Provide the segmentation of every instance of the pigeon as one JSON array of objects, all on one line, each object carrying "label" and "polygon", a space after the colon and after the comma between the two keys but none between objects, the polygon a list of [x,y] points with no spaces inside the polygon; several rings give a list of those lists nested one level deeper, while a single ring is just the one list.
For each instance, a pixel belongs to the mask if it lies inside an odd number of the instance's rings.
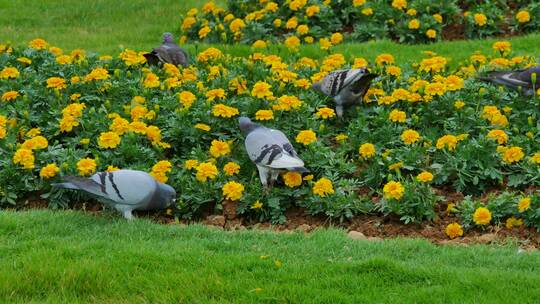
[{"label": "pigeon", "polygon": [[150,65],[157,65],[159,62],[173,64],[177,66],[181,65],[184,67],[188,66],[189,57],[186,51],[181,48],[175,43],[173,41],[173,35],[168,32],[163,34],[163,42],[161,46],[154,48],[151,52],[144,55]]},{"label": "pigeon", "polygon": [[240,130],[245,134],[245,147],[250,159],[256,164],[261,182],[264,188],[268,190],[268,174],[270,174],[270,187],[271,187],[281,171],[308,172],[304,167],[304,163],[298,156],[292,145],[283,132],[262,126],[252,122],[248,117],[239,117]]},{"label": "pigeon", "polygon": [[109,203],[127,219],[133,219],[132,210],[146,210],[163,209],[173,204],[176,199],[176,192],[171,186],[157,181],[150,175],[146,172],[133,170],[118,170],[111,172],[99,172],[93,175],[89,178],[74,176],[65,176],[62,183],[56,183],[51,185],[55,187],[69,189],[81,190],[100,197],[107,203]]},{"label": "pigeon", "polygon": [[360,104],[362,100],[369,88],[372,80],[379,75],[371,73],[365,68],[361,68],[359,69],[339,70],[331,72],[320,81],[315,83],[312,85],[313,89],[317,90],[328,96],[333,98],[336,105],[336,112],[339,118],[343,116],[343,107],[356,104]]},{"label": "pigeon", "polygon": [[532,78],[534,73],[537,75],[538,79],[537,81],[540,80],[540,66],[535,66],[527,68],[511,71],[496,71],[488,73],[487,77],[482,77],[479,79],[499,85],[502,85],[514,89],[522,91],[525,95],[529,96],[535,94],[534,90],[538,88],[538,82],[534,83]]}]

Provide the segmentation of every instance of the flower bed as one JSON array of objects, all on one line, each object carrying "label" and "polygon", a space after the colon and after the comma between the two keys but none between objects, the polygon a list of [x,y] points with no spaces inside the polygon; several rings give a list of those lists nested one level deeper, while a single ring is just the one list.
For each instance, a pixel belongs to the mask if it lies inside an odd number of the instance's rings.
[{"label": "flower bed", "polygon": [[[397,66],[391,54],[381,54],[370,63],[371,71],[379,74],[362,105],[346,112],[343,122],[337,119],[331,101],[311,89],[311,84],[335,69],[368,65],[366,58],[356,58],[349,62],[340,54],[332,54],[318,61],[293,53],[287,58],[255,51],[247,58],[230,56],[213,47],[200,52],[190,67],[181,69],[168,64],[161,68],[147,68],[141,52],[125,50],[118,57],[87,55],[81,49],[67,54],[37,38],[24,50],[2,45],[0,57],[0,149],[2,160],[0,175],[1,204],[5,207],[23,203],[28,198],[42,193],[53,207],[66,206],[85,199],[82,195],[64,191],[51,191],[50,184],[64,174],[89,175],[97,171],[127,168],[149,171],[156,179],[173,185],[179,194],[175,215],[182,218],[195,218],[210,208],[221,210],[223,202],[232,202],[236,213],[247,219],[284,223],[286,210],[293,206],[303,208],[312,215],[322,215],[343,221],[367,213],[396,216],[405,223],[432,220],[445,201],[444,195],[459,192],[473,196],[447,206],[448,212],[458,215],[461,223],[448,227],[448,235],[454,238],[470,228],[504,223],[510,227],[524,225],[540,228],[540,196],[529,187],[539,185],[540,169],[538,99],[476,81],[470,77],[485,69],[524,67],[533,61],[529,57],[513,56],[509,42],[496,42],[492,54],[474,54],[455,71],[448,71],[446,58],[427,52],[424,59],[410,65]],[[255,167],[247,157],[236,118],[245,115],[264,125],[282,130],[289,138],[311,173],[304,176],[291,172],[282,175],[279,186],[263,192]],[[493,189],[507,189],[504,194],[480,200],[473,199]]]},{"label": "flower bed", "polygon": [[197,41],[220,43],[253,43],[254,47],[282,41],[290,45],[318,43],[323,50],[345,41],[361,42],[376,39],[388,39],[408,43],[426,43],[446,39],[479,38],[520,34],[540,29],[540,3],[528,1],[488,1],[454,0],[450,1],[404,0],[294,0],[281,1],[258,0],[228,0],[226,9],[218,7],[212,2],[206,3],[201,9],[193,8],[182,19],[180,30],[183,35],[180,42]]}]

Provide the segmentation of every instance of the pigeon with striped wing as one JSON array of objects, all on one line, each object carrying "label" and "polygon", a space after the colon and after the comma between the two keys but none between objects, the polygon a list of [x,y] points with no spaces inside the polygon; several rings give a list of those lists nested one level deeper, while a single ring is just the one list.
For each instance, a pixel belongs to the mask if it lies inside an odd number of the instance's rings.
[{"label": "pigeon with striped wing", "polygon": [[126,219],[133,219],[132,210],[147,210],[164,209],[171,205],[175,202],[176,194],[175,190],[169,185],[156,181],[152,176],[145,172],[133,170],[119,170],[111,172],[100,172],[95,174],[88,178],[75,176],[65,176],[62,183],[51,184],[55,187],[69,189],[81,190],[97,196],[101,198],[107,203],[111,204],[117,211],[121,212]]},{"label": "pigeon with striped wing", "polygon": [[304,163],[298,156],[292,145],[283,132],[262,126],[252,122],[248,117],[241,117],[239,120],[240,128],[245,135],[245,147],[249,157],[256,165],[258,170],[261,182],[266,189],[269,185],[268,180],[268,175],[270,175],[270,185],[271,187],[281,171],[309,172],[304,166]]},{"label": "pigeon with striped wing", "polygon": [[361,68],[359,69],[340,70],[332,72],[327,75],[320,81],[313,84],[313,88],[332,98],[336,105],[336,112],[339,118],[343,116],[343,111],[345,106],[349,106],[362,103],[361,102],[369,88],[373,79],[377,77],[378,75],[370,73],[366,68]]}]

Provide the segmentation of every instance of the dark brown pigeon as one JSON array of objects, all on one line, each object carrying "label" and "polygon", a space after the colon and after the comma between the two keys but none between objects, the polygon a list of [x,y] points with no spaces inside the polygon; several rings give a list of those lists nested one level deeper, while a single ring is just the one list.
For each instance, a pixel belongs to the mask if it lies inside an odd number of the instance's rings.
[{"label": "dark brown pigeon", "polygon": [[490,72],[486,77],[482,77],[479,79],[499,85],[502,85],[522,92],[526,95],[529,96],[534,94],[534,89],[538,89],[538,83],[539,82],[533,83],[533,74],[536,74],[536,77],[538,77],[538,81],[540,80],[540,66],[535,66],[527,68],[511,71],[498,71]]},{"label": "dark brown pigeon", "polygon": [[149,65],[157,65],[161,62],[162,63],[167,63],[172,64],[177,66],[180,65],[184,67],[188,66],[189,61],[189,57],[186,51],[181,48],[175,43],[173,41],[173,35],[167,32],[163,34],[163,41],[162,45],[158,47],[153,49],[150,53],[144,55]]}]

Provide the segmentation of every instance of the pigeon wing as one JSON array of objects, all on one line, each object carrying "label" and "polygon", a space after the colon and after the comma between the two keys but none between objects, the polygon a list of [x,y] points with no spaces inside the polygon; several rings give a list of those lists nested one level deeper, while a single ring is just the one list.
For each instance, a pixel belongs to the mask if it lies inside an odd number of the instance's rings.
[{"label": "pigeon wing", "polygon": [[245,143],[246,149],[251,160],[259,165],[266,166],[272,168],[278,168],[282,169],[299,167],[303,167],[304,165],[303,161],[296,156],[296,153],[283,133],[276,130],[265,128],[257,128],[247,135]]},{"label": "pigeon wing", "polygon": [[117,203],[127,205],[135,205],[142,206],[148,203],[151,198],[157,190],[157,183],[154,178],[147,173],[142,171],[130,170],[117,170],[119,171],[107,172],[103,172],[93,175],[92,178],[100,187],[101,192],[105,194],[103,196]]}]

